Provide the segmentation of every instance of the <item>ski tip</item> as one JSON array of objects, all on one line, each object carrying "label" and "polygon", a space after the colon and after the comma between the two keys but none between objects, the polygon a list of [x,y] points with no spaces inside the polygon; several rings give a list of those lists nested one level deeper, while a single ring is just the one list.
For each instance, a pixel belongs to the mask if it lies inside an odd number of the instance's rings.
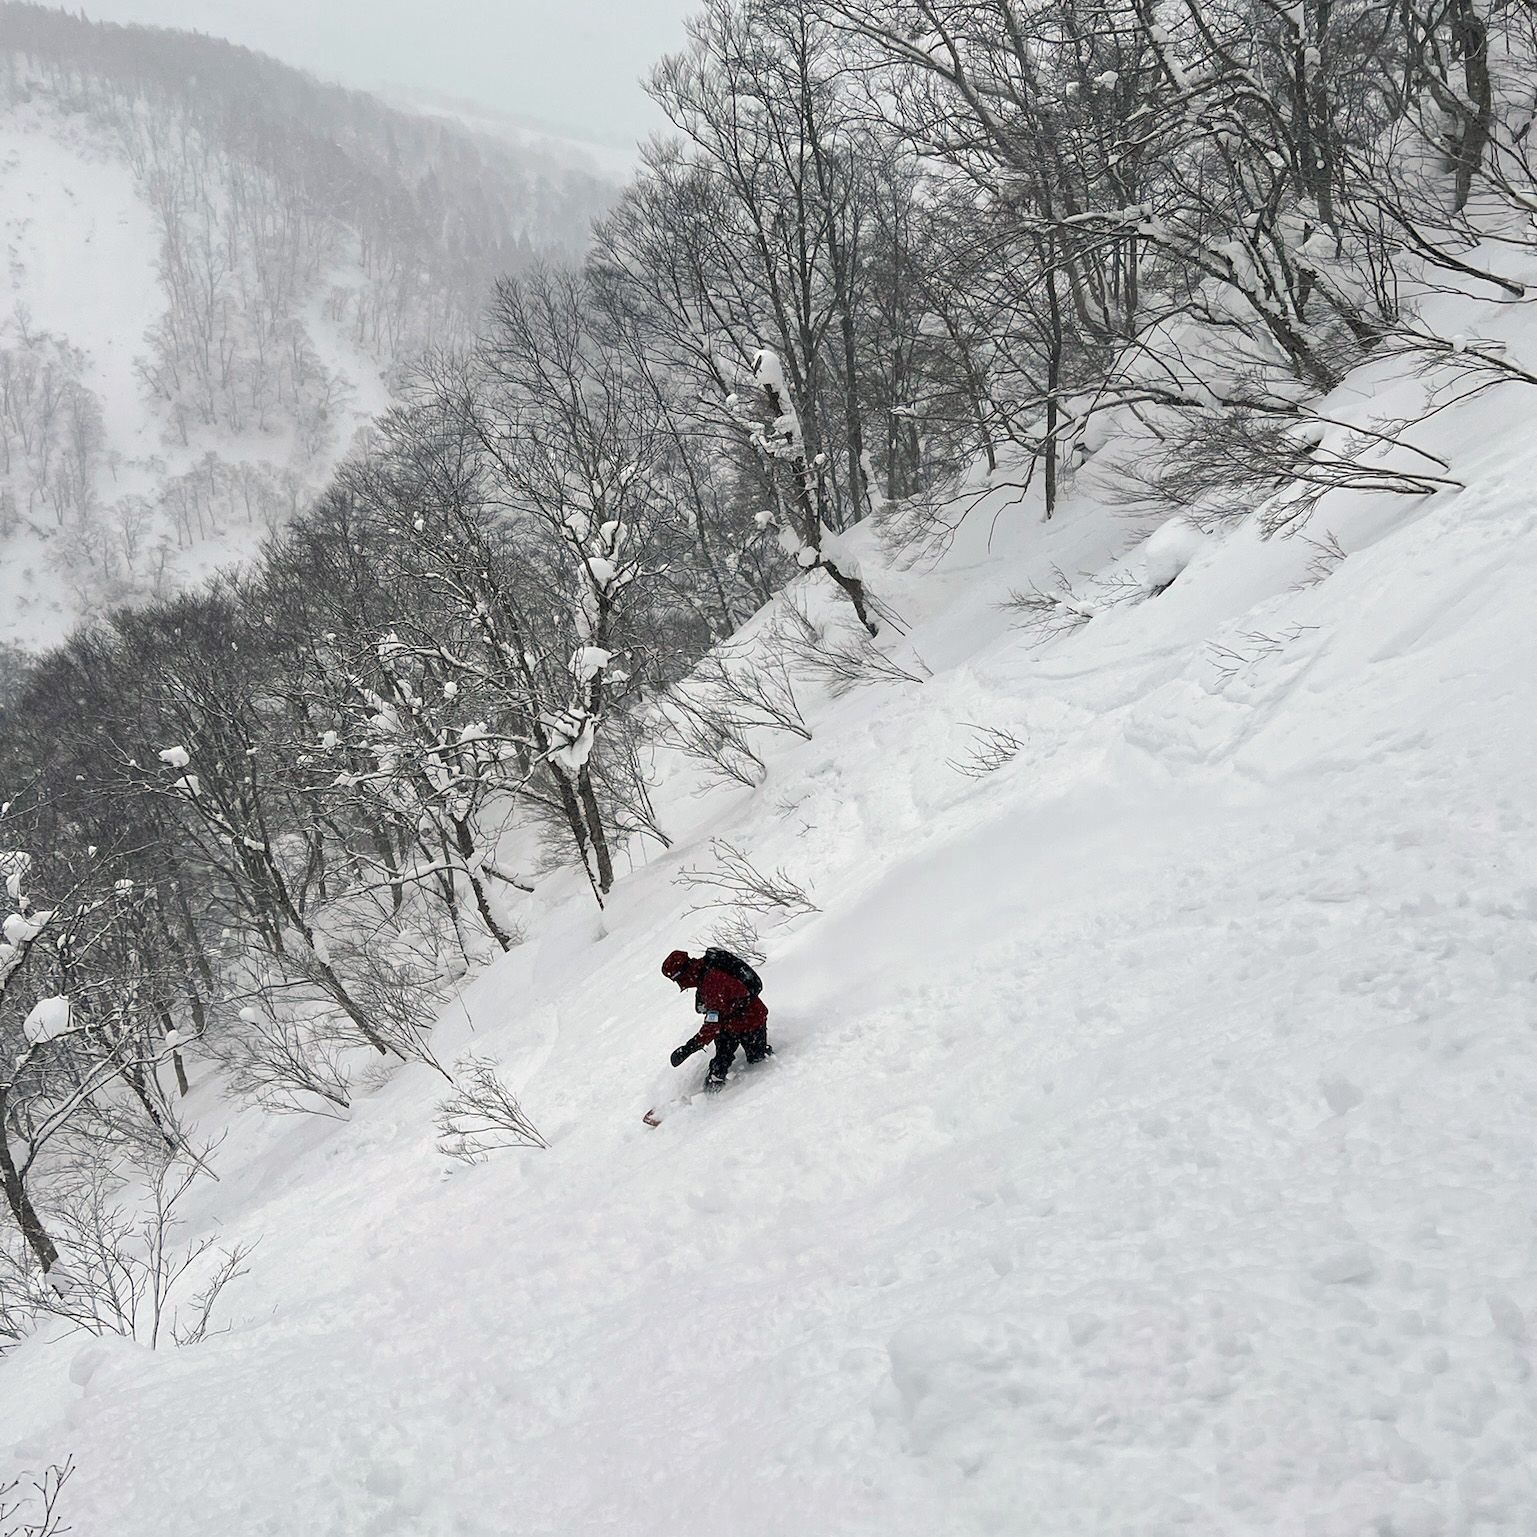
[{"label": "ski tip", "polygon": [[642,1117],[644,1123],[650,1126],[655,1127],[660,1126],[662,1120],[655,1110],[648,1110]]}]

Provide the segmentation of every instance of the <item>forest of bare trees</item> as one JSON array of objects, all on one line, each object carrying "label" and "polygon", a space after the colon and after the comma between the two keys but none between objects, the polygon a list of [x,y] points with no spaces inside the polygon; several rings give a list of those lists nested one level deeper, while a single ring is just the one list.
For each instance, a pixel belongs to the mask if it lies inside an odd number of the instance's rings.
[{"label": "forest of bare trees", "polygon": [[[847,536],[872,517],[888,541],[941,533],[967,472],[1043,485],[1047,517],[1078,467],[1134,416],[1158,446],[1142,492],[1196,514],[1263,503],[1272,533],[1306,521],[1308,486],[1366,474],[1409,496],[1445,481],[1410,451],[1393,474],[1313,453],[1320,397],[1366,358],[1454,361],[1463,391],[1537,383],[1491,341],[1435,333],[1419,300],[1451,286],[1498,306],[1530,304],[1508,258],[1534,243],[1534,19],[1530,6],[1493,0],[1410,0],[1391,6],[1323,0],[965,0],[711,0],[649,83],[671,126],[595,232],[585,260],[504,276],[472,348],[438,349],[416,365],[370,443],[267,546],[258,568],[187,595],[114,614],[35,663],[5,707],[0,745],[0,866],[13,910],[0,951],[0,1139],[13,1319],[81,1275],[98,1172],[198,1156],[176,1114],[187,1059],[216,1064],[231,1092],[269,1109],[344,1114],[357,1076],[405,1059],[436,1067],[429,1025],[466,968],[518,943],[521,894],[572,870],[601,907],[630,863],[669,839],[648,795],[657,744],[683,749],[737,784],[758,782],[748,730],[807,731],[795,701],[808,654],[832,654],[845,683],[883,665],[900,626]],[[699,660],[791,583],[822,592],[833,621],[791,618],[777,651]],[[215,343],[198,399],[257,413],[260,399],[222,379]],[[240,328],[263,324],[232,298]]]}]

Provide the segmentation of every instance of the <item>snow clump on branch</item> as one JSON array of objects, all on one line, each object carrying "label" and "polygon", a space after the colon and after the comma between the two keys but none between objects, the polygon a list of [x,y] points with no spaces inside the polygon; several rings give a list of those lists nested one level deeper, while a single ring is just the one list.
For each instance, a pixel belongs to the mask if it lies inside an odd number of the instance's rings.
[{"label": "snow clump on branch", "polygon": [[14,900],[20,900],[21,888],[32,865],[32,856],[24,851],[18,850],[0,851],[0,878],[4,879],[6,893]]},{"label": "snow clump on branch", "polygon": [[585,646],[578,649],[573,655],[570,665],[572,675],[581,682],[586,683],[608,668],[612,660],[612,653],[604,648],[593,646]]},{"label": "snow clump on branch", "polygon": [[50,910],[25,916],[16,912],[6,917],[0,928],[6,942],[18,949],[38,938],[54,916]]},{"label": "snow clump on branch", "polygon": [[22,1027],[24,1038],[32,1045],[42,1044],[68,1032],[72,1025],[72,1006],[69,998],[62,994],[39,999],[27,1016]]},{"label": "snow clump on branch", "polygon": [[541,717],[552,744],[547,757],[570,775],[577,775],[588,762],[595,742],[596,722],[591,716],[582,716],[570,711],[558,714],[550,713]]}]

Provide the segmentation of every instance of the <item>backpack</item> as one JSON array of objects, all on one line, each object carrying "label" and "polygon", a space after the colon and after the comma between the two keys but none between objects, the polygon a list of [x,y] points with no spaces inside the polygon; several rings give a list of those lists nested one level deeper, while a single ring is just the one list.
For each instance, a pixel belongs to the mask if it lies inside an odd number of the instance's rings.
[{"label": "backpack", "polygon": [[754,968],[745,961],[728,951],[714,947],[705,949],[702,959],[707,968],[718,970],[734,978],[745,988],[751,998],[757,998],[762,992],[762,982]]}]

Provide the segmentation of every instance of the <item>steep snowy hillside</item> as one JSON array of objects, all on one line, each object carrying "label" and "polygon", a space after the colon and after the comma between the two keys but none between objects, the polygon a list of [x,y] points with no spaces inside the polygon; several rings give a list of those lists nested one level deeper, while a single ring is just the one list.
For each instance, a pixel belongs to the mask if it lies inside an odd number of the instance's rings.
[{"label": "steep snowy hillside", "polygon": [[92,24],[36,5],[0,4],[0,235],[6,260],[0,322],[0,642],[41,648],[105,603],[169,591],[247,554],[320,486],[366,421],[387,405],[393,371],[431,346],[466,340],[498,275],[579,246],[605,191],[597,177],[533,149],[522,151],[318,82],[247,51],[191,34]]},{"label": "steep snowy hillside", "polygon": [[327,474],[361,425],[389,403],[380,365],[315,313],[306,335],[331,404],[324,425],[306,435],[303,420],[274,410],[262,430],[233,431],[231,423],[203,423],[182,436],[146,376],[154,361],[151,332],[166,310],[159,227],[148,195],[106,131],[45,101],[11,109],[0,124],[0,223],[8,260],[9,318],[0,333],[0,363],[7,386],[5,506],[0,513],[0,639],[32,647],[56,643],[97,605],[139,592],[165,593],[222,564],[250,555],[283,512]]},{"label": "steep snowy hillside", "polygon": [[[1444,408],[1413,434],[1462,484],[1429,497],[1331,492],[1302,528],[1266,540],[1246,508],[1187,543],[1167,591],[1141,599],[1147,526],[1110,507],[1130,453],[1112,442],[1081,471],[1052,523],[1005,486],[985,491],[937,564],[862,549],[867,579],[911,624],[891,653],[912,675],[815,700],[811,741],[769,740],[764,786],[700,796],[675,764],[657,807],[677,846],[622,879],[601,919],[574,880],[530,898],[528,941],[478,976],[437,1028],[440,1055],[497,1055],[549,1145],[460,1168],[434,1153],[431,1114],[443,1084],[417,1065],[360,1100],[349,1123],[232,1112],[206,1077],[193,1096],[205,1131],[228,1130],[189,1231],[259,1244],[220,1306],[229,1332],[179,1351],[110,1339],[25,1343],[0,1365],[0,1476],[74,1456],[64,1511],[80,1531],[139,1537],[232,1533],[835,1537],[998,1533],[1504,1537],[1532,1527],[1532,1465],[1534,455],[1528,402],[1513,388]],[[694,1021],[657,966],[667,950],[709,942],[712,838],[802,886],[813,908],[760,914],[774,1060],[647,1128],[640,1113],[703,1070],[664,1066]],[[1383,363],[1354,372],[1320,411],[1361,424],[1411,414],[1420,392]],[[1056,591],[1060,572],[1079,596],[1054,633],[1021,627],[1009,594]]]}]

